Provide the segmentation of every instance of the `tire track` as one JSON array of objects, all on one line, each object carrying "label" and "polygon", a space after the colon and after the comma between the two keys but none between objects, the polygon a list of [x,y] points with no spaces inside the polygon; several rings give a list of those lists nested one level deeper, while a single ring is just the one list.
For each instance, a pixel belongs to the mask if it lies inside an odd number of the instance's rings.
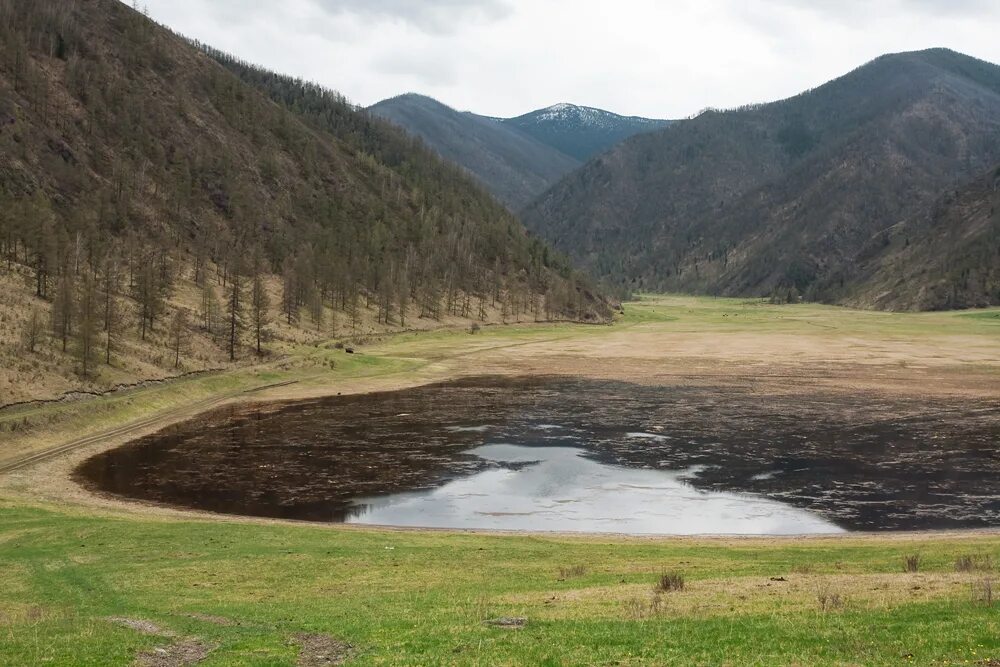
[{"label": "tire track", "polygon": [[106,439],[118,437],[166,421],[172,421],[189,413],[193,416],[231,399],[241,396],[297,383],[300,380],[291,380],[224,394],[169,410],[95,434],[21,457],[0,465],[0,475],[12,472],[46,461]]}]

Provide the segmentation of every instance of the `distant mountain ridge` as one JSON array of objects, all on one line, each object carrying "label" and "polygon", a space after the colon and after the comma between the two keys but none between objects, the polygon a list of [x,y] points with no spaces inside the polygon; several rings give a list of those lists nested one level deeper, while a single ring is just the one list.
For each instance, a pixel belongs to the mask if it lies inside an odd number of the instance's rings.
[{"label": "distant mountain ridge", "polygon": [[669,125],[672,121],[630,116],[623,116],[597,108],[561,103],[514,118],[503,120],[504,123],[517,128],[541,142],[551,146],[581,161],[585,161],[610,148],[621,141],[639,133],[652,131]]},{"label": "distant mountain ridge", "polygon": [[[599,278],[624,290],[671,290],[726,295],[787,297],[801,294],[811,299],[892,308],[937,308],[966,303],[1000,303],[1000,291],[983,262],[995,261],[996,249],[984,254],[950,237],[951,227],[920,222],[952,192],[963,189],[1000,162],[1000,67],[947,49],[885,55],[838,79],[787,100],[726,111],[710,111],[651,133],[633,136],[566,177],[522,213],[527,226],[569,254]],[[887,253],[899,239],[891,231],[906,228],[914,248],[949,248],[949,256],[929,262],[915,251]],[[948,291],[940,287],[957,270],[986,279],[986,285],[960,280]],[[890,294],[875,293],[871,288],[877,283]],[[894,277],[909,276],[902,284]]]},{"label": "distant mountain ridge", "polygon": [[598,109],[567,104],[559,104],[510,119],[460,112],[429,97],[411,93],[384,100],[369,108],[370,113],[390,121],[422,139],[444,158],[463,167],[489,189],[503,203],[514,212],[523,208],[561,178],[592,157],[628,137],[665,126],[669,121],[622,116]]},{"label": "distant mountain ridge", "polygon": [[369,109],[370,113],[390,122],[419,137],[443,158],[464,168],[511,210],[519,210],[560,178],[579,166],[581,162],[521,132],[491,118],[453,109],[429,97],[413,94],[407,94],[378,103]]}]

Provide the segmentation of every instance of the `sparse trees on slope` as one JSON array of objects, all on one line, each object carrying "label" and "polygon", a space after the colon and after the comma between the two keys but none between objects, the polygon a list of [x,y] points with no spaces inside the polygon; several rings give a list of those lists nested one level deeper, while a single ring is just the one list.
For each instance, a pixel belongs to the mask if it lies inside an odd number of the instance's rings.
[{"label": "sparse trees on slope", "polygon": [[307,288],[306,306],[313,326],[320,330],[323,326],[324,318],[322,293],[317,286],[313,285]]},{"label": "sparse trees on slope", "polygon": [[228,335],[227,348],[230,361],[235,361],[236,355],[244,325],[244,278],[238,265],[234,265],[231,271],[227,288],[227,304],[226,308]]},{"label": "sparse trees on slope", "polygon": [[23,339],[25,349],[30,353],[34,353],[36,349],[43,332],[43,327],[42,315],[37,307],[33,307],[30,312],[24,324]]},{"label": "sparse trees on slope", "polygon": [[211,335],[215,336],[219,328],[219,324],[221,309],[217,292],[214,285],[209,280],[205,280],[201,292],[201,321],[203,329]]},{"label": "sparse trees on slope", "polygon": [[75,313],[75,309],[73,285],[68,271],[63,270],[57,280],[52,309],[52,336],[61,342],[61,348],[63,352],[67,352],[68,342],[71,335]]},{"label": "sparse trees on slope", "polygon": [[33,266],[35,273],[36,295],[40,298],[49,298],[49,286],[51,275],[56,263],[56,242],[55,221],[49,201],[39,193],[29,202],[22,209],[26,218],[25,222],[33,238]]},{"label": "sparse trees on slope", "polygon": [[165,279],[166,275],[163,265],[155,262],[153,257],[147,255],[135,272],[136,279],[135,292],[135,297],[139,307],[138,312],[140,319],[139,326],[142,340],[146,340],[147,330],[154,331],[155,323],[165,308],[169,286]]},{"label": "sparse trees on slope", "polygon": [[121,304],[118,295],[121,289],[121,262],[117,247],[113,247],[104,258],[101,283],[101,298],[103,302],[103,327],[105,335],[105,361],[106,365],[111,365],[111,357],[120,333],[120,329],[123,325],[123,316]]},{"label": "sparse trees on slope", "polygon": [[190,316],[189,311],[185,308],[179,308],[175,313],[170,326],[170,334],[171,348],[174,354],[174,368],[179,369],[181,353],[186,349],[189,333],[189,322]]},{"label": "sparse trees on slope", "polygon": [[84,377],[89,377],[95,364],[95,353],[97,349],[97,340],[100,323],[97,288],[94,277],[89,271],[85,271],[80,282],[78,304],[78,321],[76,333],[77,343],[77,351],[81,366],[81,372]]},{"label": "sparse trees on slope", "polygon": [[298,323],[300,302],[299,295],[299,282],[293,258],[288,257],[283,264],[282,277],[282,311],[289,325],[293,325]]},{"label": "sparse trees on slope", "polygon": [[251,312],[251,319],[256,347],[256,352],[259,357],[262,353],[262,343],[271,320],[270,306],[270,298],[267,292],[261,265],[259,260],[254,262],[255,268],[253,272],[250,300]]}]

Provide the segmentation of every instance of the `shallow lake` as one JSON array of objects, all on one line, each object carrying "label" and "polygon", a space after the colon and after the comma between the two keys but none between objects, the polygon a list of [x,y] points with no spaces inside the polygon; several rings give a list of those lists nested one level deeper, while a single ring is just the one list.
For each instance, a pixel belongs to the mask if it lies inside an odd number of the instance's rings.
[{"label": "shallow lake", "polygon": [[702,386],[656,386],[566,378],[519,379],[483,377],[395,392],[224,408],[87,460],[77,471],[77,479],[94,490],[162,504],[227,513],[318,521],[425,527],[664,534],[784,534],[1000,526],[1000,433],[996,405],[967,402],[933,406],[902,400],[805,392],[801,395],[761,396],[746,388]]},{"label": "shallow lake", "polygon": [[811,512],[751,494],[696,490],[688,480],[698,473],[696,468],[680,472],[640,469],[604,464],[588,458],[582,448],[493,444],[472,449],[468,453],[497,466],[448,482],[436,489],[356,499],[345,520],[350,523],[403,526],[482,529],[600,532],[639,534],[796,534],[841,532],[841,528]]}]

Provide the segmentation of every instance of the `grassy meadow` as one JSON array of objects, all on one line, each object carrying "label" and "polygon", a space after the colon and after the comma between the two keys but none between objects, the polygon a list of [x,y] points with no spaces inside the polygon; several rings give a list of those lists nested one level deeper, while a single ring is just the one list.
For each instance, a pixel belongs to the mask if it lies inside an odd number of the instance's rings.
[{"label": "grassy meadow", "polygon": [[[348,528],[152,512],[34,496],[30,487],[0,478],[0,665],[223,665],[363,664],[367,665],[1000,665],[1000,534],[976,533],[762,539],[523,535]],[[32,407],[0,414],[0,461],[123,424],[273,383],[295,380],[294,392],[335,392],[431,381],[511,362],[538,364],[550,355],[614,353],[636,341],[666,340],[662,358],[703,355],[700,340],[727,349],[746,343],[786,348],[788,341],[863,357],[876,374],[899,365],[898,355],[938,349],[940,366],[955,375],[971,368],[989,378],[998,368],[987,360],[1000,343],[1000,312],[899,314],[861,312],[812,305],[776,306],[741,300],[649,296],[625,306],[625,315],[614,326],[530,325],[399,334],[368,342],[352,356],[328,343],[288,348],[276,363],[137,389],[100,399]],[[331,641],[323,662],[307,648],[316,636]],[[516,619],[517,628],[489,624],[501,618]],[[803,347],[801,364],[810,365],[809,347]]]}]

